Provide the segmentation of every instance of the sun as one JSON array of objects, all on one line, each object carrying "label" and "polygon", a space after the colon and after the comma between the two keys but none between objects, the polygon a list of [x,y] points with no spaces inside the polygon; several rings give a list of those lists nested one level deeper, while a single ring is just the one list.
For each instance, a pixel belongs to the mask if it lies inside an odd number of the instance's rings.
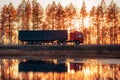
[{"label": "sun", "polygon": [[89,28],[90,26],[90,22],[89,17],[85,17],[84,20],[84,26],[85,28]]},{"label": "sun", "polygon": [[[67,27],[67,30],[71,30],[71,31],[82,31],[83,30],[83,25],[84,25],[84,28],[89,28],[90,27],[90,20],[89,20],[89,17],[85,17],[83,20],[85,21],[82,21],[82,19],[80,17],[77,16],[74,16],[74,18],[69,21],[68,21],[68,23],[66,22],[66,24],[70,23],[71,25],[69,25],[69,27]],[[82,22],[83,22],[83,23]]]},{"label": "sun", "polygon": [[[81,24],[85,24],[84,25],[85,28],[89,28],[90,26],[90,22],[89,17],[85,17],[84,20],[84,21],[81,20],[83,19],[75,17],[72,21],[74,31],[75,30],[81,30],[83,25]],[[83,23],[81,22],[85,22]]]},{"label": "sun", "polygon": [[80,20],[76,15],[72,20],[72,22],[71,22],[73,26],[73,30],[78,30],[79,32],[80,28],[80,22],[81,24]]}]

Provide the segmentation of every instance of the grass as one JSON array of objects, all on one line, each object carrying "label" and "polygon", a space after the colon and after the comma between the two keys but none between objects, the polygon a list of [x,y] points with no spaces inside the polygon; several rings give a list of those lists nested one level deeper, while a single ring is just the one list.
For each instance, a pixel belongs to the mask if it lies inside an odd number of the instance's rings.
[{"label": "grass", "polygon": [[0,49],[18,49],[22,50],[20,49],[25,50],[115,50],[120,51],[120,45],[35,45],[37,46],[33,45],[0,45]]},{"label": "grass", "polygon": [[120,45],[61,45],[63,46],[57,45],[41,45],[37,46],[31,45],[27,46],[29,45],[0,45],[0,57],[5,58],[5,57],[10,58],[8,57],[14,58],[12,57],[19,58],[17,57],[28,58],[34,58],[32,57],[39,58],[81,58],[79,57],[83,58],[87,57],[88,58],[103,58],[101,57],[108,58],[120,58]]}]

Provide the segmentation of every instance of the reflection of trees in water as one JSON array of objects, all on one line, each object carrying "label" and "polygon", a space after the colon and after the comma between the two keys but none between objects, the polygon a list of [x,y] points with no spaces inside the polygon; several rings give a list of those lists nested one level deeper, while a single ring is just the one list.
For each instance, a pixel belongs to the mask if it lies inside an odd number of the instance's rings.
[{"label": "reflection of trees in water", "polygon": [[100,79],[105,80],[115,80],[120,79],[120,64],[101,64],[101,62],[97,60],[85,60],[87,61],[83,64],[82,69],[83,70],[80,70],[72,72],[64,72],[60,73],[54,72],[19,72],[18,69],[18,65],[21,61],[25,61],[25,60],[9,59],[1,59],[0,62],[0,78],[4,80],[11,80],[9,79],[16,80],[44,80],[42,79],[47,80],[96,80]]},{"label": "reflection of trees in water", "polygon": [[1,71],[0,75],[1,73],[1,79],[6,80],[17,78],[18,78],[18,60],[12,59],[2,59],[0,60],[1,64],[0,66],[1,70],[0,73]]}]

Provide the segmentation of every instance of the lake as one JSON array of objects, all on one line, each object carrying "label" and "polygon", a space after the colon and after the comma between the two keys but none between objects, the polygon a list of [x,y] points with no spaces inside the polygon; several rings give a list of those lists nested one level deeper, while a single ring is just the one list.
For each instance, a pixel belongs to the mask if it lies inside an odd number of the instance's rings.
[{"label": "lake", "polygon": [[19,59],[0,59],[0,80],[120,80],[120,59],[81,59],[77,58],[79,59],[45,59],[37,60]]}]

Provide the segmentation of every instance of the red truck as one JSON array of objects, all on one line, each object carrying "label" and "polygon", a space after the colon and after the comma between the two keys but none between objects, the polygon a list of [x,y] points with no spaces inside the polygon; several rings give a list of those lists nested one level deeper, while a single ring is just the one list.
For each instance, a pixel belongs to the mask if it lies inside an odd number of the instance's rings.
[{"label": "red truck", "polygon": [[28,45],[35,44],[50,43],[57,43],[59,45],[63,44],[64,45],[69,42],[70,43],[75,43],[76,45],[80,45],[78,44],[83,43],[83,36],[82,32],[74,31],[75,32],[70,32],[70,33],[66,30],[22,30],[17,34],[19,34],[18,37],[20,42],[30,44]]},{"label": "red truck", "polygon": [[69,42],[73,42],[78,45],[81,43],[83,43],[83,36],[82,32],[74,31],[75,32],[70,32],[70,40],[67,42],[71,41]]}]

